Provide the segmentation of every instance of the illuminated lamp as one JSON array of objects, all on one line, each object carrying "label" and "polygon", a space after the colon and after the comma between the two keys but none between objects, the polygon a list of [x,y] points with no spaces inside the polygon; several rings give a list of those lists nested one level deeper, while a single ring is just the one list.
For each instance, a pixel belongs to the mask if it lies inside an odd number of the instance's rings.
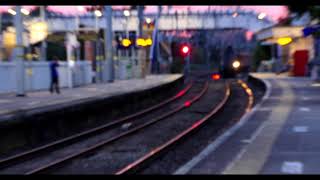
[{"label": "illuminated lamp", "polygon": [[238,69],[240,66],[240,62],[237,60],[233,62],[232,65],[234,69]]},{"label": "illuminated lamp", "polygon": [[128,39],[123,39],[122,41],[122,45],[125,47],[127,47],[131,45],[131,41]]},{"label": "illuminated lamp", "polygon": [[147,45],[151,46],[152,44],[152,40],[153,39],[149,38],[145,40],[146,44]]},{"label": "illuminated lamp", "polygon": [[292,38],[290,37],[282,37],[284,38],[279,38],[277,41],[278,44],[282,46],[286,45],[292,42]]},{"label": "illuminated lamp", "polygon": [[218,80],[222,77],[218,74],[213,74],[212,77],[213,80]]}]

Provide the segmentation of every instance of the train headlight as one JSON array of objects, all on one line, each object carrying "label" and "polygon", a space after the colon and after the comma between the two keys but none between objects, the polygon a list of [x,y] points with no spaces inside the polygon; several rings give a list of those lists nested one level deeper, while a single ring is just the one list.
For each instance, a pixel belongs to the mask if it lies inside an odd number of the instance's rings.
[{"label": "train headlight", "polygon": [[235,69],[238,69],[240,66],[240,62],[237,60],[232,63],[232,67]]}]

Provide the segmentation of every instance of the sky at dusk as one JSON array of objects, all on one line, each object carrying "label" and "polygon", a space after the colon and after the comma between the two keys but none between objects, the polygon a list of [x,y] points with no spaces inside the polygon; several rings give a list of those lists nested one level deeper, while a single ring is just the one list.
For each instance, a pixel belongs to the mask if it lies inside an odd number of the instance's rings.
[{"label": "sky at dusk", "polygon": [[[258,13],[262,12],[266,13],[270,20],[277,21],[280,17],[284,17],[287,16],[288,12],[286,6],[211,6],[210,5],[211,10],[215,10],[222,11],[229,10],[233,11],[237,8],[242,9],[240,10],[254,11]],[[208,11],[209,7],[209,6],[173,6],[169,10],[167,6],[163,6],[163,12],[168,12],[166,11],[172,12],[179,11],[177,12],[186,11],[189,9],[192,11]],[[48,9],[56,12],[60,12],[66,14],[81,14],[86,12],[80,12],[77,6],[49,6],[49,8]],[[152,12],[156,12],[157,10],[157,6],[147,6],[145,10],[146,13]],[[6,10],[9,8],[13,6],[0,6],[0,12],[8,11]],[[113,9],[121,9],[129,7],[130,6],[113,6]],[[32,9],[35,7],[33,6],[23,6],[24,8],[28,9]]]}]

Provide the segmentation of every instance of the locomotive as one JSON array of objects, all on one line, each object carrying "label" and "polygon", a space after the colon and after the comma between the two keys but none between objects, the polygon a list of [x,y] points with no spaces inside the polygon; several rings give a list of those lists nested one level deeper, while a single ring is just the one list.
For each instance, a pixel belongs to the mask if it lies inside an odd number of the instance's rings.
[{"label": "locomotive", "polygon": [[223,78],[234,78],[240,75],[247,75],[249,72],[250,68],[249,64],[250,56],[246,53],[240,53],[224,61],[221,61],[221,66],[220,64],[219,72]]}]

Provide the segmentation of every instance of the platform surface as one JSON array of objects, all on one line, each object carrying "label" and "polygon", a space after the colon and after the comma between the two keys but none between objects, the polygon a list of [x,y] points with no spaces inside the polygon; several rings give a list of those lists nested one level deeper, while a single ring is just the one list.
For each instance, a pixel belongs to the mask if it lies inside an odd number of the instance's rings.
[{"label": "platform surface", "polygon": [[238,123],[223,134],[215,141],[207,146],[204,150],[187,163],[178,169],[175,174],[320,174],[320,145],[319,141],[320,137],[320,84],[316,84],[307,77],[290,77],[282,75],[278,76],[273,74],[253,74],[253,76],[263,79],[270,85],[269,91],[265,98],[248,116],[241,119]]},{"label": "platform surface", "polygon": [[28,92],[25,97],[16,97],[15,93],[0,94],[0,117],[6,115],[14,114],[15,112],[24,111],[46,106],[57,105],[75,101],[83,100],[102,97],[106,98],[118,95],[150,89],[159,86],[172,82],[180,78],[183,75],[177,74],[172,74],[170,75],[150,75],[143,79],[118,80],[111,83],[92,84],[87,86],[82,87],[61,89],[61,94],[52,94],[48,91]]}]

